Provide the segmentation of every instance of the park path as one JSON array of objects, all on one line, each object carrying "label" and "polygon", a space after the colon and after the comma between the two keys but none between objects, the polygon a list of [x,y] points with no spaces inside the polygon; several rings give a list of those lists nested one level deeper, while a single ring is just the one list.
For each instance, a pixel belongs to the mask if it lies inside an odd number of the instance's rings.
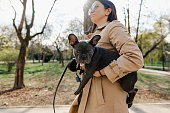
[{"label": "park path", "polygon": [[154,70],[142,68],[137,72],[141,72],[142,73],[155,75],[168,76],[166,75],[170,76],[170,72],[167,72],[158,70]]},{"label": "park path", "polygon": [[[170,103],[144,103],[140,104],[134,104],[134,106],[129,109],[129,113],[169,113],[170,109]],[[7,108],[3,107],[0,107],[0,113],[53,113],[53,110],[51,106],[47,106],[45,107],[11,107]],[[59,105],[61,106],[56,106],[56,113],[68,113],[69,107],[71,106],[67,105]]]}]

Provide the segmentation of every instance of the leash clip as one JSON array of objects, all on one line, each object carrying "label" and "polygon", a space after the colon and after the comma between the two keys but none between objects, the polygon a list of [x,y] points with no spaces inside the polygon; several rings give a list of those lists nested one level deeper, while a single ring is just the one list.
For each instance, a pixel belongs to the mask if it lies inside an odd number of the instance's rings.
[{"label": "leash clip", "polygon": [[81,82],[81,79],[78,75],[76,71],[76,80],[77,82]]}]

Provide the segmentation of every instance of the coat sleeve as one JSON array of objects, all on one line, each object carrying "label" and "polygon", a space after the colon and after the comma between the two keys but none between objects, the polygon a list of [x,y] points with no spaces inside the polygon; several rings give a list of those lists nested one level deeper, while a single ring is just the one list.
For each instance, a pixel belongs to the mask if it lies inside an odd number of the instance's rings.
[{"label": "coat sleeve", "polygon": [[144,63],[143,62],[143,56],[135,41],[134,40],[130,38],[130,36],[128,32],[124,27],[119,26],[115,27],[115,26],[113,27],[109,27],[111,28],[107,30],[109,39],[111,44],[114,46],[112,47],[116,47],[116,49],[120,55],[120,57],[116,60],[115,60],[106,67],[105,66],[104,71],[109,80],[113,83],[122,77],[128,74],[129,73],[136,71],[143,67]]}]

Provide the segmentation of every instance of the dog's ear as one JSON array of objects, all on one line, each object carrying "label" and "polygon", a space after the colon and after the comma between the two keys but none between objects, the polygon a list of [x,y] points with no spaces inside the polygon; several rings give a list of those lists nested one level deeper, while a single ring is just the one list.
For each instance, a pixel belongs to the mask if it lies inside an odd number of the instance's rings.
[{"label": "dog's ear", "polygon": [[92,38],[89,42],[92,46],[95,46],[101,38],[101,36],[100,35],[96,35],[93,37]]},{"label": "dog's ear", "polygon": [[69,34],[68,38],[69,42],[70,45],[73,46],[77,44],[78,42],[79,44],[78,38],[73,34]]}]

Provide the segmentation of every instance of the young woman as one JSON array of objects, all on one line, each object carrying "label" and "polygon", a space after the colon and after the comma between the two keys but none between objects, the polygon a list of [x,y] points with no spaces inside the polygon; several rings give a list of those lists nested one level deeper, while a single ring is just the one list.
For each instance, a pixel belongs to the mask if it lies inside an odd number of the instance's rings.
[{"label": "young woman", "polygon": [[[70,109],[69,113],[128,113],[128,105],[126,102],[127,97],[128,97],[127,93],[123,90],[117,80],[131,72],[133,72],[139,70],[143,65],[143,57],[136,43],[131,39],[129,34],[127,28],[117,20],[116,9],[113,3],[108,0],[96,0],[92,5],[91,9],[90,10],[90,14],[91,20],[94,24],[91,35],[89,35],[89,39],[95,35],[101,35],[101,38],[98,43],[97,46],[105,48],[119,53],[120,57],[115,61],[111,62],[108,66],[101,70],[100,69],[101,74],[97,71],[94,74],[93,78],[88,82],[83,90],[83,92],[80,100],[80,96],[75,99]],[[101,76],[102,73],[105,76]]]}]

